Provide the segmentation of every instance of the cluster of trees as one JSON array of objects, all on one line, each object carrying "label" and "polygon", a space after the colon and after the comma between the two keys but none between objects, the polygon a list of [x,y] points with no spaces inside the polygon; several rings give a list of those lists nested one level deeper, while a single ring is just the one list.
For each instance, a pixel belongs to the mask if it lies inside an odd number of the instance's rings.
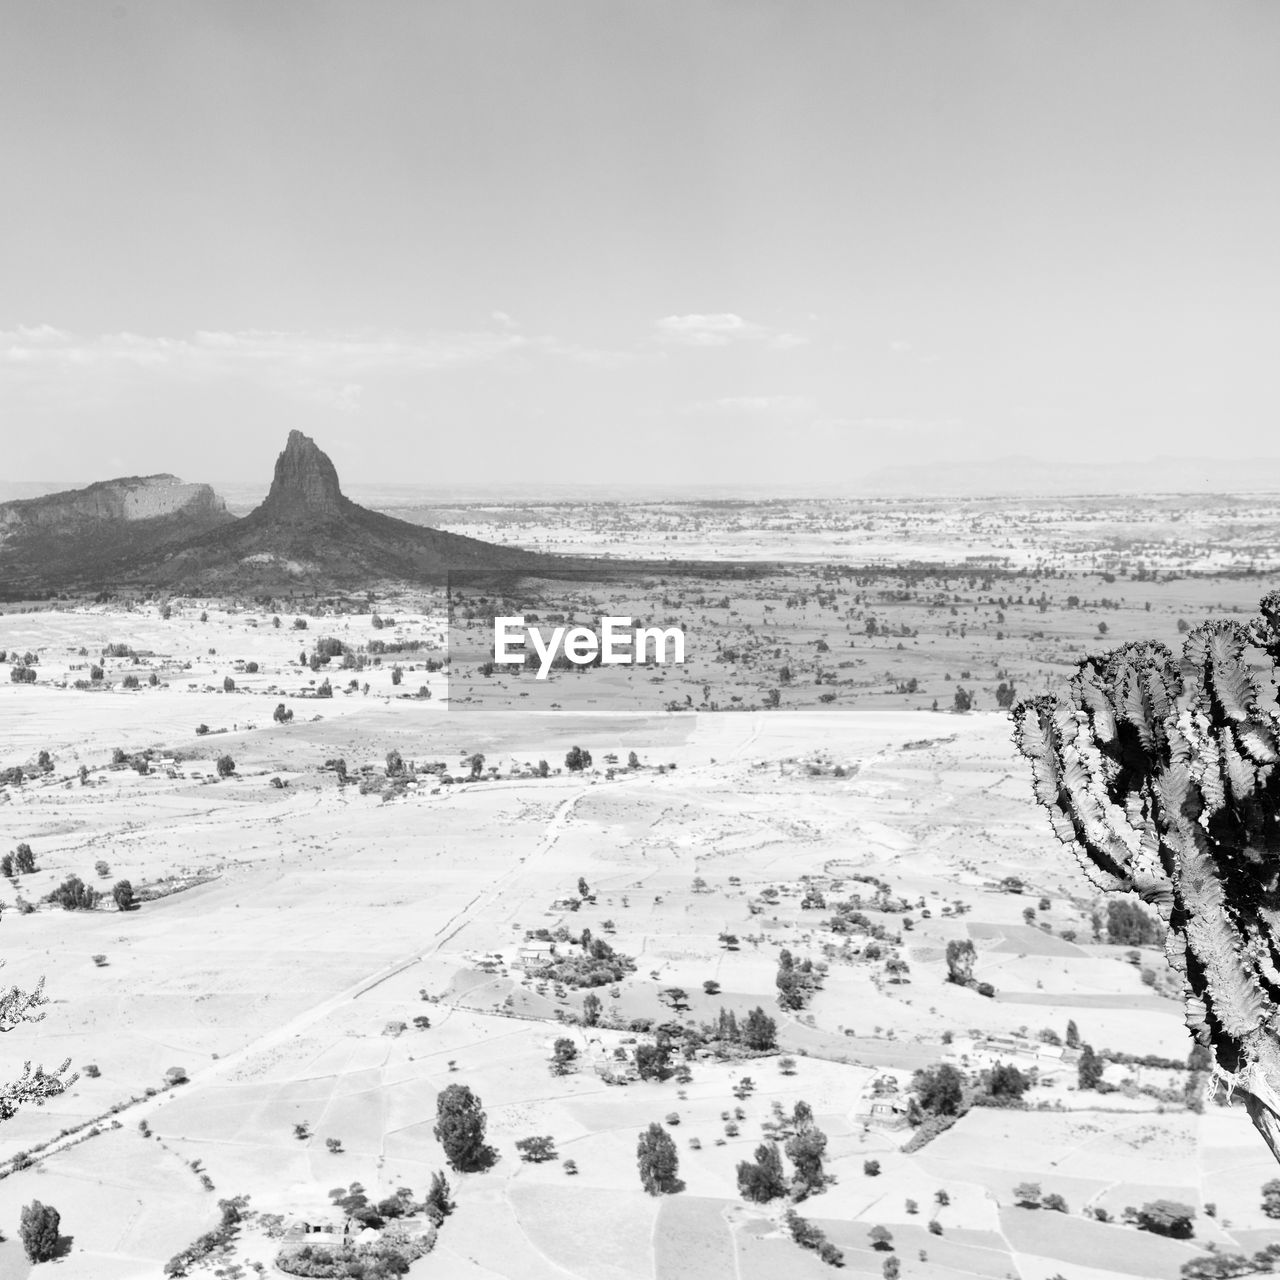
[{"label": "cluster of trees", "polygon": [[777,1022],[765,1013],[761,1006],[756,1006],[740,1023],[733,1011],[720,1008],[715,1024],[704,1024],[702,1030],[706,1040],[733,1045],[739,1045],[752,1052],[765,1052],[777,1048]]},{"label": "cluster of trees", "polygon": [[1158,945],[1163,942],[1165,929],[1159,919],[1148,913],[1138,901],[1126,899],[1112,899],[1107,903],[1106,920],[1107,941],[1116,945],[1138,946]]},{"label": "cluster of trees", "polygon": [[815,1251],[823,1262],[836,1267],[842,1267],[844,1263],[844,1253],[828,1240],[823,1230],[798,1214],[793,1207],[788,1209],[783,1216],[783,1221],[793,1239],[800,1247]]},{"label": "cluster of trees", "polygon": [[802,1100],[796,1103],[790,1121],[793,1131],[782,1149],[793,1163],[793,1173],[789,1180],[784,1174],[778,1143],[767,1141],[756,1148],[754,1160],[740,1162],[737,1168],[739,1192],[748,1200],[761,1203],[789,1194],[799,1200],[822,1190],[827,1182],[823,1164],[828,1138],[814,1123],[812,1109]]},{"label": "cluster of trees", "polygon": [[18,844],[13,853],[4,855],[0,860],[0,875],[10,879],[16,875],[34,873],[37,869],[33,852],[30,845],[26,841]]},{"label": "cluster of trees", "polygon": [[806,959],[797,963],[789,950],[784,947],[779,953],[776,981],[779,1005],[786,1010],[799,1010],[806,1006],[812,994],[820,985],[820,974],[815,970],[812,960]]},{"label": "cluster of trees", "polygon": [[94,910],[102,895],[95,889],[87,885],[75,874],[65,877],[64,882],[45,896],[45,901],[62,907],[66,910]]},{"label": "cluster of trees", "polygon": [[581,953],[576,955],[557,955],[536,970],[534,976],[574,987],[596,987],[615,984],[636,967],[632,958],[614,950],[604,939],[590,936],[588,931],[584,930]]}]

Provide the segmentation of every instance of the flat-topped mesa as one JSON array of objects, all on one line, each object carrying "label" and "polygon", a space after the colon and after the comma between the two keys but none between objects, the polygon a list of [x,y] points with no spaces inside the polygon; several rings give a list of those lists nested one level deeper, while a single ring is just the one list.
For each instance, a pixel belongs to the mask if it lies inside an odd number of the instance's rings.
[{"label": "flat-topped mesa", "polygon": [[329,457],[307,436],[297,430],[291,430],[285,448],[276,461],[273,480],[268,496],[258,511],[273,518],[294,520],[336,514],[348,503],[341,492],[337,471]]}]

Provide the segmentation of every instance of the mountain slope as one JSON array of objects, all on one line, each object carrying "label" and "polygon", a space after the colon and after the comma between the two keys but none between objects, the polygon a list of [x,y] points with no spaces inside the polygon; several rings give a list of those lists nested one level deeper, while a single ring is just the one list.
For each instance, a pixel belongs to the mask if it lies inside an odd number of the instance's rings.
[{"label": "mountain slope", "polygon": [[334,464],[309,437],[294,429],[277,460],[271,489],[263,503],[246,517],[204,533],[137,566],[129,577],[148,584],[208,592],[363,586],[378,581],[443,582],[449,571],[553,573],[572,567],[573,562],[419,526],[366,509],[343,496]]},{"label": "mountain slope", "polygon": [[222,500],[208,484],[186,484],[171,474],[98,481],[85,487],[0,504],[0,598],[15,598],[25,593],[40,594],[66,585],[101,583],[124,571],[128,565],[233,521]]}]

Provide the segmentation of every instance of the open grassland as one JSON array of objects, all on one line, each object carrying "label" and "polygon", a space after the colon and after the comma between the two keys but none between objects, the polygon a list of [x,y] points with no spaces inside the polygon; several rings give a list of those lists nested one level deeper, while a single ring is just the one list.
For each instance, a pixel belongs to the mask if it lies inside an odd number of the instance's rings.
[{"label": "open grassland", "polygon": [[[16,1231],[19,1208],[36,1197],[61,1209],[68,1280],[160,1276],[167,1259],[219,1221],[218,1200],[244,1194],[257,1214],[207,1267],[273,1267],[282,1221],[343,1223],[328,1191],[358,1181],[378,1200],[407,1185],[419,1196],[447,1158],[433,1131],[438,1092],[462,1082],[482,1099],[498,1161],[484,1173],[451,1174],[458,1207],[410,1275],[708,1280],[830,1274],[783,1229],[781,1204],[743,1201],[735,1169],[804,1102],[827,1139],[824,1190],[797,1205],[860,1273],[879,1275],[890,1252],[906,1277],[1170,1276],[1207,1247],[1251,1253],[1280,1237],[1260,1208],[1259,1187],[1273,1174],[1240,1109],[1182,1104],[1183,1069],[1118,1062],[1124,1054],[1185,1061],[1189,1045],[1159,947],[1111,944],[1093,928],[1097,897],[1042,823],[992,695],[997,669],[1024,689],[1098,641],[1097,618],[1059,598],[1033,617],[1057,656],[1042,664],[999,648],[994,601],[1044,589],[975,579],[960,607],[977,618],[961,637],[949,606],[905,602],[889,639],[866,631],[875,589],[844,582],[835,609],[749,595],[734,605],[779,637],[748,664],[698,658],[689,671],[561,672],[545,683],[479,672],[479,655],[449,654],[439,608],[409,596],[378,607],[396,621],[374,631],[368,614],[280,611],[197,602],[49,609],[0,615],[0,648],[37,657],[35,683],[0,685],[0,765],[24,770],[0,789],[0,853],[28,842],[38,869],[0,881],[6,985],[47,980],[48,1016],[5,1037],[6,1061],[73,1062],[76,1084],[0,1126],[0,1277],[28,1275]],[[1015,1062],[1035,1079],[1020,1109],[974,1108],[933,1141],[903,1150],[914,1131],[902,1115],[874,1111],[878,1082],[952,1060],[976,1083],[995,1060]],[[1070,593],[1116,592],[1108,642],[1199,619],[1197,600],[1251,608],[1261,582],[1076,583]],[[759,1006],[776,1022],[776,1048],[756,1056],[692,1052],[680,1076],[637,1080],[634,1055],[656,1026],[713,1027],[723,1010],[742,1022]],[[813,684],[813,667],[852,654],[872,668],[922,662],[922,694]],[[548,948],[578,956],[583,930],[635,964],[612,981],[584,989],[542,971]],[[669,1198],[645,1195],[636,1172],[636,1138],[654,1120],[676,1141],[684,1190]],[[1120,1221],[1123,1210],[1164,1196],[1196,1209],[1194,1239],[1164,1240]],[[1075,1061],[1041,1051],[1071,1023],[1106,1059],[1107,1094],[1079,1089]],[[777,975],[784,950],[820,976],[798,1007],[779,1007]],[[94,910],[64,910],[43,900],[72,874],[106,895]],[[1067,1213],[1018,1207],[1014,1188],[1030,1180],[1066,1201]],[[974,945],[973,986],[948,983],[947,944]],[[977,711],[950,713],[965,656],[974,664]],[[514,1143],[533,1134],[555,1138],[556,1159],[524,1163]],[[326,636],[362,660],[302,665]],[[726,611],[706,624],[724,647],[750,636]],[[839,928],[837,906],[857,895],[867,928]],[[141,905],[118,911],[109,891],[127,878]],[[577,1051],[564,1075],[549,1068],[559,1038]],[[889,1229],[894,1249],[873,1250],[868,1230]],[[574,745],[593,757],[582,771],[565,765]],[[777,710],[760,705],[771,687],[784,688]],[[371,638],[408,646],[370,655]]]}]

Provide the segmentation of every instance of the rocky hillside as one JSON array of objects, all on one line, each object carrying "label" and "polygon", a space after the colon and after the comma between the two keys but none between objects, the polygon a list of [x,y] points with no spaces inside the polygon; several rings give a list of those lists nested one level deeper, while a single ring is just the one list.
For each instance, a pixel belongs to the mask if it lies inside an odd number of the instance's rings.
[{"label": "rocky hillside", "polygon": [[0,598],[15,599],[73,585],[83,589],[105,586],[129,565],[232,521],[222,499],[206,484],[187,484],[169,473],[96,482],[86,487],[0,504]]},{"label": "rocky hillside", "polygon": [[169,473],[142,477],[129,477],[97,482],[84,488],[64,491],[37,497],[0,503],[0,536],[38,532],[55,534],[67,533],[104,522],[128,522],[176,516],[197,522],[224,522],[230,518],[222,499],[207,484],[187,484]]},{"label": "rocky hillside", "polygon": [[137,580],[153,586],[218,593],[300,589],[357,588],[391,580],[418,583],[443,582],[451,570],[556,574],[572,562],[415,525],[365,508],[343,495],[333,462],[309,437],[294,429],[277,460],[271,488],[264,502],[246,517],[210,531],[137,567]]}]

